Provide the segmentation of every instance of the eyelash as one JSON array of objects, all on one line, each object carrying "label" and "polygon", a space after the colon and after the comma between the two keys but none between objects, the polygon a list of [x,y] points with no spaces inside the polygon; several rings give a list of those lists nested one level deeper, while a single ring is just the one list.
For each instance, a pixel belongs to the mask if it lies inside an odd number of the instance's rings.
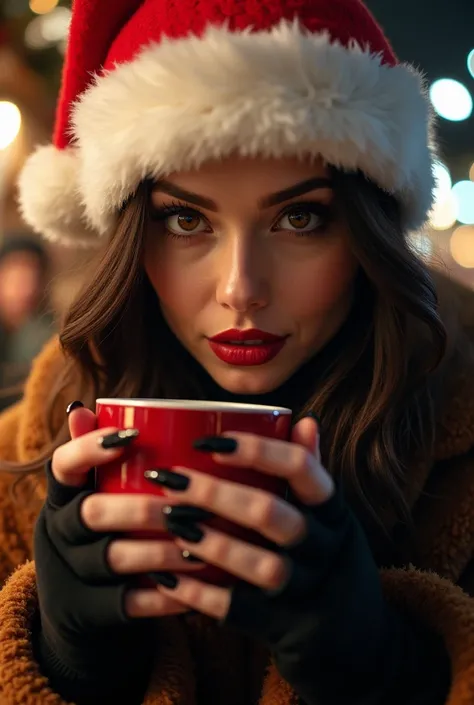
[{"label": "eyelash", "polygon": [[[319,235],[328,228],[334,217],[333,211],[331,207],[320,202],[303,201],[298,203],[293,203],[283,210],[278,216],[275,221],[275,225],[285,216],[299,210],[303,210],[313,215],[318,216],[321,220],[321,224],[309,231],[299,232],[296,230],[285,230],[297,237],[314,237]],[[153,206],[150,215],[152,221],[162,223],[168,218],[176,215],[191,214],[196,214],[205,221],[206,219],[203,213],[196,208],[191,208],[183,202],[177,201],[172,201],[171,203],[161,206]],[[167,234],[174,239],[181,240],[189,240],[193,237],[193,233],[185,234],[179,234],[168,229],[166,229]]]}]

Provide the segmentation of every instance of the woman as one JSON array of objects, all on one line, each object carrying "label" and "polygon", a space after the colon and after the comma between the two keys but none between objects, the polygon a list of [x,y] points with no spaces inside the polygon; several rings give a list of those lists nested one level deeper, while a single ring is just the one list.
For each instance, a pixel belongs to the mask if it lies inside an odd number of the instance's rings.
[{"label": "woman", "polygon": [[[437,283],[408,246],[408,231],[423,224],[431,204],[431,125],[422,83],[412,68],[400,65],[374,19],[359,1],[197,4],[165,7],[156,1],[111,3],[75,1],[55,143],[32,156],[21,178],[21,207],[30,224],[51,238],[104,241],[95,274],[70,311],[61,334],[38,359],[23,400],[0,419],[2,466],[21,475],[12,499],[10,475],[2,490],[3,575],[13,572],[0,594],[0,689],[4,703],[120,702],[191,705],[397,703],[468,705],[474,693],[474,569],[472,362],[463,327],[470,325],[468,306],[460,306],[448,281]],[[296,415],[291,443],[277,443],[242,434],[202,440],[201,451],[287,479],[290,491],[286,501],[183,468],[149,475],[165,489],[166,497],[95,495],[88,470],[120,455],[135,435],[122,429],[96,430],[95,395],[253,401],[290,406]],[[239,542],[200,523],[204,510],[257,529],[268,541],[265,549]],[[200,561],[229,569],[238,579],[232,591],[199,581]],[[167,527],[175,540],[167,543],[124,539],[126,531]],[[156,589],[137,588],[132,579],[142,572],[155,579]],[[46,473],[29,473],[46,461]],[[180,507],[166,509],[170,496]]]}]

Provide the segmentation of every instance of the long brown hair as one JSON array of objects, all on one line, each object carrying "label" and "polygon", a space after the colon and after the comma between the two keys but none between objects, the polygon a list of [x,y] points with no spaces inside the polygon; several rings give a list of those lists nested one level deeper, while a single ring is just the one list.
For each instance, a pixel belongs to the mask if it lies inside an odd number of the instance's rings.
[{"label": "long brown hair", "polygon": [[[415,453],[430,453],[434,439],[436,408],[436,372],[446,354],[447,335],[439,314],[435,287],[428,269],[411,249],[402,227],[399,203],[359,173],[347,174],[331,168],[337,201],[349,226],[351,247],[360,264],[357,314],[359,318],[350,342],[334,358],[324,378],[312,391],[299,415],[313,408],[321,419],[323,458],[326,466],[373,517],[381,519],[385,508],[390,507],[400,516],[409,516],[403,485],[408,460]],[[201,392],[192,375],[186,376],[186,353],[177,342],[163,319],[157,297],[142,267],[143,247],[148,216],[149,185],[145,181],[122,210],[116,229],[100,256],[95,271],[72,306],[64,322],[60,338],[62,345],[72,362],[63,379],[64,384],[73,377],[83,383],[88,405],[92,407],[95,396],[200,398]],[[50,402],[51,409],[55,402],[56,392]]]}]

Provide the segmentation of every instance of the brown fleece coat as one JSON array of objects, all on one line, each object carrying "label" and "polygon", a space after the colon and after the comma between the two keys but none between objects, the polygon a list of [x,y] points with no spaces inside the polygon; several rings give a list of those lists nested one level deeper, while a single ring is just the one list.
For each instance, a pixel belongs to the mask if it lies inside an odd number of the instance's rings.
[{"label": "brown fleece coat", "polygon": [[[450,375],[450,394],[438,429],[434,458],[428,463],[412,463],[408,495],[417,529],[418,557],[417,567],[383,570],[382,579],[386,598],[443,636],[452,663],[452,683],[447,705],[474,705],[474,598],[474,535],[474,369],[467,362],[464,367],[456,365]],[[296,705],[297,697],[270,664],[264,676],[267,657],[244,638],[214,626],[210,619],[196,617],[158,619],[159,652],[143,705],[247,705],[260,699],[260,705]],[[27,478],[21,483],[14,502],[11,491],[13,478],[0,475],[0,581],[6,581],[0,593],[0,705],[63,705],[63,699],[50,689],[33,656],[30,629],[37,606],[34,563],[32,559],[32,535],[35,518],[44,495],[44,478]],[[44,401],[56,378],[58,369],[64,362],[56,339],[49,343],[34,365],[23,401],[0,416],[0,458],[25,462],[34,459],[49,439],[44,411]],[[52,424],[59,427],[64,422],[64,409],[75,393],[66,390],[58,404]],[[466,329],[472,328],[474,319],[474,296],[469,295],[461,308]]]}]

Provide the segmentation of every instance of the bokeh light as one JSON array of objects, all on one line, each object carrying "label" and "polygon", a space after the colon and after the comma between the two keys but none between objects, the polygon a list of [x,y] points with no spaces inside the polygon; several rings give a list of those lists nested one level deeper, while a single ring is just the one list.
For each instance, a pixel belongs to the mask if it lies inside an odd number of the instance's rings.
[{"label": "bokeh light", "polygon": [[468,54],[467,65],[468,69],[472,77],[474,78],[474,49]]},{"label": "bokeh light", "polygon": [[0,101],[0,150],[4,150],[12,144],[16,138],[20,130],[21,124],[21,113],[18,107],[14,103],[7,101]]},{"label": "bokeh light", "polygon": [[467,88],[461,82],[448,78],[436,80],[430,87],[430,96],[433,106],[438,114],[446,120],[455,121],[462,121],[468,119],[471,115],[473,111],[473,100],[471,95]]},{"label": "bokeh light", "polygon": [[450,228],[456,223],[458,212],[458,201],[450,190],[443,198],[436,201],[432,210],[429,216],[429,223],[432,228],[436,230],[445,230]]},{"label": "bokeh light", "polygon": [[28,47],[32,49],[44,49],[56,45],[62,52],[63,44],[65,47],[71,19],[71,10],[64,7],[59,7],[48,14],[34,18],[28,25],[25,31],[25,42]]},{"label": "bokeh light", "polygon": [[436,160],[433,164],[433,172],[436,182],[434,195],[436,200],[438,200],[438,195],[443,195],[451,190],[452,186],[452,180],[450,172],[447,166],[441,162]]},{"label": "bokeh light", "polygon": [[37,14],[45,14],[52,11],[58,4],[59,0],[30,0],[29,4],[31,11]]},{"label": "bokeh light", "polygon": [[452,189],[452,193],[457,203],[457,219],[460,223],[468,225],[474,224],[474,181],[466,180],[455,183]]},{"label": "bokeh light", "polygon": [[460,226],[454,230],[451,236],[449,245],[452,258],[462,267],[467,268],[474,268],[474,227],[470,226]]}]

